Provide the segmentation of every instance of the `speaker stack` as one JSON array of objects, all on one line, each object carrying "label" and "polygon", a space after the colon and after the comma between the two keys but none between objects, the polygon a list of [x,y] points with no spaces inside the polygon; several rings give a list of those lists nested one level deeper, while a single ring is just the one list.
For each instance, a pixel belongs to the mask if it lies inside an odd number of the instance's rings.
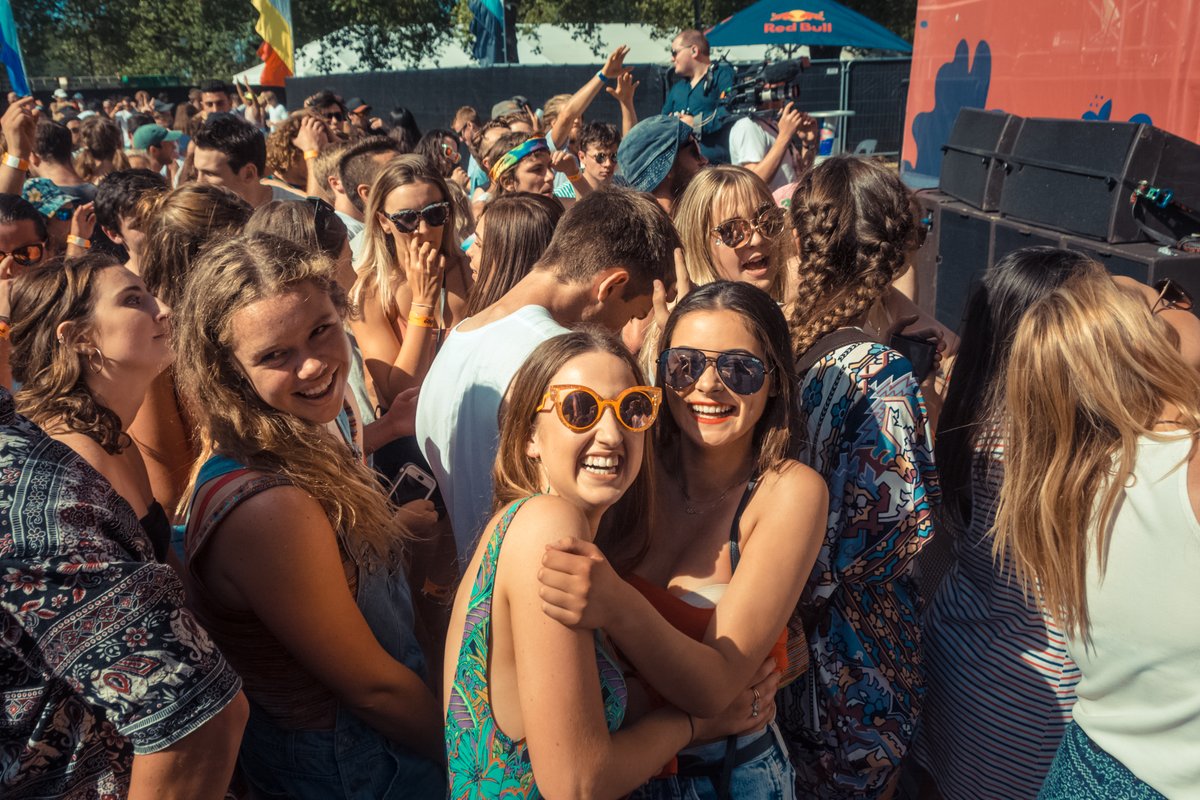
[{"label": "speaker stack", "polygon": [[985,271],[1016,248],[1043,245],[1085,251],[1115,274],[1127,275],[1149,284],[1167,276],[1180,282],[1193,296],[1200,297],[1200,241],[1180,242],[1200,233],[1200,146],[1146,124],[1056,119],[1027,119],[1000,112],[962,109],[946,146],[938,191],[919,192],[917,198],[931,233],[916,260],[922,297],[931,285],[936,317],[952,328],[958,327],[971,288]]}]

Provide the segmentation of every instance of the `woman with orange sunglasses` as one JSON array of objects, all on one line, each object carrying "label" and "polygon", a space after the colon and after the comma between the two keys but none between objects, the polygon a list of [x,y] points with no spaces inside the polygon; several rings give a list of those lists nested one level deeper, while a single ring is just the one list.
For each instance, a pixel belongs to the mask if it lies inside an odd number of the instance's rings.
[{"label": "woman with orange sunglasses", "polygon": [[494,516],[466,572],[452,611],[445,657],[445,733],[451,799],[509,797],[622,797],[640,786],[691,741],[720,738],[762,725],[757,713],[771,715],[773,692],[756,702],[749,691],[741,692],[716,719],[703,719],[669,706],[643,713],[632,697],[603,632],[570,628],[544,613],[537,580],[546,547],[565,536],[595,544],[621,567],[636,563],[645,550],[651,492],[650,453],[644,438],[658,414],[662,390],[647,386],[632,355],[611,334],[587,328],[550,339],[536,349],[512,381],[494,469]]},{"label": "woman with orange sunglasses", "polygon": [[667,469],[657,495],[650,549],[627,581],[618,580],[599,549],[583,541],[558,543],[546,554],[541,581],[548,614],[571,626],[604,628],[658,700],[702,716],[724,707],[746,686],[752,686],[752,715],[761,721],[744,735],[712,740],[699,737],[679,754],[673,767],[632,795],[637,800],[680,798],[793,798],[795,777],[783,740],[759,696],[763,670],[771,675],[767,687],[805,671],[808,650],[801,629],[789,638],[785,632],[823,540],[828,496],[821,475],[786,456],[795,434],[794,372],[785,316],[770,296],[746,282],[716,281],[692,291],[677,305],[664,327],[657,371],[669,411],[655,430],[655,455]]}]

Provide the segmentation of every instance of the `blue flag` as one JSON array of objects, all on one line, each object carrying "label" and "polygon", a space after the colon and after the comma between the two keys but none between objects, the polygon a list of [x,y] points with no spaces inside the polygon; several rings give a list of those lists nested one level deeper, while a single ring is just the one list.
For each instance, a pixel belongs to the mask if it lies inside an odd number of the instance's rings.
[{"label": "blue flag", "polygon": [[504,14],[502,0],[469,0],[468,4],[473,16],[470,28],[475,40],[471,56],[483,66],[490,66],[496,62],[506,63]]},{"label": "blue flag", "polygon": [[19,95],[23,97],[31,94],[20,49],[12,7],[11,0],[0,0],[0,55],[0,60],[4,65],[7,71],[12,89]]}]

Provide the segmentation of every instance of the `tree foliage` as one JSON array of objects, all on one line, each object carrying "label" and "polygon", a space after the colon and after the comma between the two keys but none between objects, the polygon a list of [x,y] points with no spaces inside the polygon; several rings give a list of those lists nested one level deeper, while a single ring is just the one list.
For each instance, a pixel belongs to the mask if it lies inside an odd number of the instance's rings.
[{"label": "tree foliage", "polygon": [[[28,71],[33,75],[169,74],[191,79],[228,75],[254,63],[259,42],[253,29],[257,14],[249,0],[190,0],[164,3],[160,0],[16,0],[13,5]],[[296,45],[320,39],[327,57],[340,51],[352,51],[366,68],[383,69],[396,58],[411,66],[422,66],[449,37],[467,38],[470,13],[464,0],[292,0]],[[506,0],[507,17],[518,25],[549,24],[567,26],[581,43],[601,56],[597,25],[604,23],[648,24],[665,34],[693,25],[698,12],[702,28],[709,26],[750,5],[750,0],[587,0]],[[841,0],[847,5],[907,38],[912,37],[917,0]]]}]

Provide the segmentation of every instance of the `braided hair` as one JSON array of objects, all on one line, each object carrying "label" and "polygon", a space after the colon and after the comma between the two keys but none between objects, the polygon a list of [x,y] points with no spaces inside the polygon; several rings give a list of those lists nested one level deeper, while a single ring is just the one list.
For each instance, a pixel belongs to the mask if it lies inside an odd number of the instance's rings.
[{"label": "braided hair", "polygon": [[831,158],[807,173],[797,185],[790,209],[796,233],[800,259],[791,323],[794,349],[798,357],[823,336],[855,320],[871,308],[895,278],[903,272],[908,251],[916,244],[916,225],[910,194],[896,173],[874,160],[847,155]]}]

